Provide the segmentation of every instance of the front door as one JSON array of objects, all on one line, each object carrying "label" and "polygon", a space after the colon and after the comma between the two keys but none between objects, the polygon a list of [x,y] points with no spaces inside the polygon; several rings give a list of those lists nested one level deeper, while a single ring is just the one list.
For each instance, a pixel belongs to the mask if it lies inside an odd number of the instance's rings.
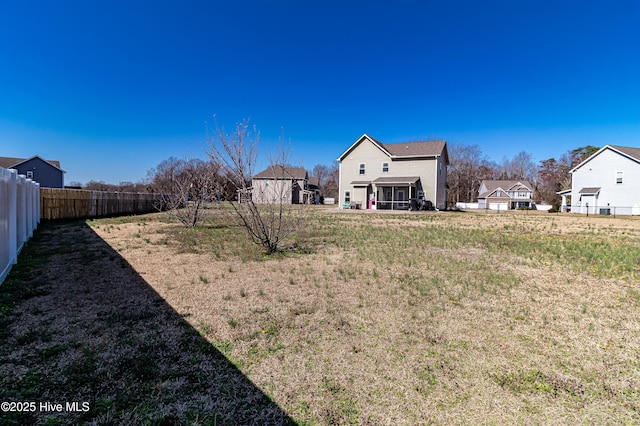
[{"label": "front door", "polygon": [[396,196],[396,201],[399,201],[398,202],[394,207],[394,208],[399,209],[403,209],[407,208],[406,200],[407,202],[406,194],[406,190],[404,189],[397,189],[395,194]]}]

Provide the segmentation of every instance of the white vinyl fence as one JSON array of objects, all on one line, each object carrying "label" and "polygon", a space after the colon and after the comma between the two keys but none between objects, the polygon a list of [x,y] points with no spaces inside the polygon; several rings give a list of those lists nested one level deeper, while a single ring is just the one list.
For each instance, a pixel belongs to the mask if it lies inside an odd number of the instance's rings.
[{"label": "white vinyl fence", "polygon": [[33,234],[40,220],[40,185],[22,175],[18,175],[16,170],[11,170],[0,168],[0,284],[4,281],[11,268],[17,261],[17,257],[25,243]]}]

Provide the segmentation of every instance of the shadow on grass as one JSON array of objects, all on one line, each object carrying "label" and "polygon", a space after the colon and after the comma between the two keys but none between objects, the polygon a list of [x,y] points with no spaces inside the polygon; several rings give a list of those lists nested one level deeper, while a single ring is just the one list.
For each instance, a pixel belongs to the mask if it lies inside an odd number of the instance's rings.
[{"label": "shadow on grass", "polygon": [[0,401],[35,404],[13,404],[24,411],[0,412],[0,424],[217,424],[294,424],[291,418],[168,305],[125,260],[83,222],[43,224],[21,254],[18,263],[0,289]]}]

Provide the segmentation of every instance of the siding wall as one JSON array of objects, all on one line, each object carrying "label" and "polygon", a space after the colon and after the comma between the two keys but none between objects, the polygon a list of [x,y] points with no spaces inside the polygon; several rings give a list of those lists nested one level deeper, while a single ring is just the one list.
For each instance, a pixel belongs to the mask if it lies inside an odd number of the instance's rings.
[{"label": "siding wall", "polygon": [[[589,213],[599,213],[599,208],[616,207],[624,207],[628,209],[617,209],[618,214],[632,214],[632,207],[640,204],[640,164],[609,149],[605,149],[575,171],[572,176],[572,191],[571,195],[572,213],[587,213],[586,203],[589,202]],[[598,197],[583,197],[581,201],[580,189],[601,187]],[[616,184],[616,173],[619,171],[623,172],[623,184]]]},{"label": "siding wall", "polygon": [[62,170],[58,169],[49,163],[37,157],[27,160],[16,167],[19,174],[27,175],[28,170],[33,173],[33,180],[39,183],[40,187],[63,188],[64,184],[64,174]]},{"label": "siding wall", "polygon": [[252,181],[252,198],[254,203],[264,204],[267,203],[271,204],[276,203],[280,204],[280,198],[284,204],[292,204],[292,180],[274,180],[256,179]]}]

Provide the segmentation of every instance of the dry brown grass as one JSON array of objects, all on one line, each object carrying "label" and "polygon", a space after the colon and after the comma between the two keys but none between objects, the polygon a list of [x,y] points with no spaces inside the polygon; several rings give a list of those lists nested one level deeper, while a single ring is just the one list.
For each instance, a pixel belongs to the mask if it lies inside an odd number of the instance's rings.
[{"label": "dry brown grass", "polygon": [[[137,224],[121,224],[118,232],[104,233],[98,224],[95,231],[116,248],[163,298],[215,345],[225,344],[229,358],[255,383],[297,419],[311,424],[530,423],[611,423],[639,421],[640,350],[639,303],[633,292],[634,280],[603,276],[549,259],[524,258],[505,247],[497,252],[486,248],[482,239],[471,243],[454,239],[443,246],[406,246],[401,239],[387,242],[371,236],[358,241],[359,233],[393,232],[409,236],[431,226],[461,232],[500,233],[536,239],[538,235],[625,243],[638,248],[640,228],[639,220],[531,214],[493,215],[454,214],[408,215],[339,215],[327,211],[312,230],[311,246],[323,246],[311,253],[256,260],[230,255],[214,260],[208,247],[181,254],[173,244],[155,244],[174,229],[171,224],[151,223],[140,232],[153,242],[141,245],[133,235],[141,230]],[[370,253],[366,243],[378,244],[377,250],[390,253],[390,260]]]},{"label": "dry brown grass", "polygon": [[526,213],[503,214],[438,213],[376,214],[324,211],[316,215],[307,234],[300,236],[286,253],[265,257],[259,249],[247,244],[242,230],[213,217],[208,226],[188,231],[155,215],[132,219],[92,220],[90,227],[131,266],[158,295],[259,388],[299,424],[632,424],[640,422],[640,288],[640,222],[635,218],[591,217]]}]

